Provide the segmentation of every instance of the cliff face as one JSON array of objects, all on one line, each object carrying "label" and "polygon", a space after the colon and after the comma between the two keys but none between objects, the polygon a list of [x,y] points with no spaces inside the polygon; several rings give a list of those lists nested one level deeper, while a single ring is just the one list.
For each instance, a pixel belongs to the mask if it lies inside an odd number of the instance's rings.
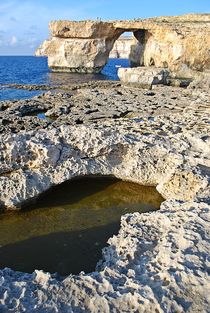
[{"label": "cliff face", "polygon": [[47,48],[48,50],[48,46],[50,46],[50,40],[45,40],[38,48],[35,52],[35,56],[46,56],[48,55]]},{"label": "cliff face", "polygon": [[49,26],[51,34],[51,40],[45,41],[44,46],[38,49],[43,54],[48,56],[48,62],[49,66],[53,71],[70,72],[81,72],[86,73],[99,72],[107,62],[110,52],[116,39],[121,35],[122,31],[115,28],[112,22],[86,21],[52,21]]},{"label": "cliff face", "polygon": [[[131,51],[135,51],[138,46],[138,40],[134,37],[121,37],[116,40],[110,53],[109,54],[109,58],[122,58],[129,59],[134,52]],[[36,50],[35,55],[38,56],[47,56],[48,54],[48,47],[50,47],[50,40],[45,40],[40,47]]]},{"label": "cliff face", "polygon": [[138,41],[134,38],[136,37],[121,37],[115,41],[114,45],[109,55],[110,58],[124,58],[129,59],[132,47],[132,46],[136,45]]},{"label": "cliff face", "polygon": [[[127,31],[133,32],[137,41],[135,45],[131,45],[131,49],[129,55],[132,62],[136,65],[164,67],[174,72],[179,76],[193,76],[193,71],[204,71],[210,68],[210,55],[209,51],[210,41],[210,14],[191,14],[187,15],[174,17],[165,17],[128,21],[113,21],[109,22],[87,21],[76,22],[74,21],[55,21],[50,23],[51,39],[45,42],[38,50],[37,54],[44,54],[48,56],[49,67],[56,71],[85,72],[99,72],[107,62],[110,52],[113,48],[115,42],[121,34]],[[127,57],[128,45],[120,41],[115,46],[111,56],[122,48],[123,52]]]}]

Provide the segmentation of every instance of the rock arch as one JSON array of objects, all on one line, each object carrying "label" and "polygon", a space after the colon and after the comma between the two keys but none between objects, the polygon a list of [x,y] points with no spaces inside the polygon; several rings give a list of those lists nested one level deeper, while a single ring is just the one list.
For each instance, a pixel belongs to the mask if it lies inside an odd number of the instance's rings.
[{"label": "rock arch", "polygon": [[210,15],[192,15],[194,14],[175,17],[164,17],[143,20],[121,21],[111,21],[107,22],[97,21],[54,21],[50,23],[51,39],[44,42],[42,46],[37,51],[36,55],[47,55],[49,67],[54,71],[67,72],[94,73],[99,73],[107,62],[115,41],[119,38],[121,34],[128,31],[133,33],[138,42],[131,52],[130,58],[134,65],[138,65],[162,67],[167,67],[171,70],[183,76],[183,72],[191,75],[191,71],[203,71],[210,68],[209,44],[210,40],[210,22]]}]

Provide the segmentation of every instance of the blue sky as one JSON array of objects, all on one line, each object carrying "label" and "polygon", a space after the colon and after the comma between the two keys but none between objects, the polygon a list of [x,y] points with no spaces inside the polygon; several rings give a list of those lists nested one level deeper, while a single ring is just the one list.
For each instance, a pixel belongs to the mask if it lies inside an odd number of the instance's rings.
[{"label": "blue sky", "polygon": [[150,17],[162,15],[177,15],[187,13],[210,13],[210,0],[121,0],[43,0],[0,0],[0,55],[31,55],[43,40],[49,37],[48,24],[50,20],[61,19],[73,19],[73,20],[102,18],[102,20],[115,19],[128,19]]}]

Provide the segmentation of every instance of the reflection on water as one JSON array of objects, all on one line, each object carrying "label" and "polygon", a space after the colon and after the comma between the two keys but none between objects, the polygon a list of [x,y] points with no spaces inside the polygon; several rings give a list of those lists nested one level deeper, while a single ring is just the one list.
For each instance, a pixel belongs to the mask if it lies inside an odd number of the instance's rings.
[{"label": "reflection on water", "polygon": [[120,181],[114,178],[86,177],[61,184],[60,186],[55,187],[40,197],[33,205],[19,212],[15,212],[5,213],[0,216],[0,221],[1,225],[0,230],[0,267],[10,267],[13,269],[27,272],[31,272],[35,269],[42,269],[52,272],[57,272],[62,275],[66,275],[70,273],[78,273],[83,270],[87,272],[94,270],[97,262],[101,256],[101,250],[106,244],[109,237],[116,233],[119,229],[120,215],[130,212],[144,212],[158,209],[163,200],[154,187],[147,187],[132,183]]}]

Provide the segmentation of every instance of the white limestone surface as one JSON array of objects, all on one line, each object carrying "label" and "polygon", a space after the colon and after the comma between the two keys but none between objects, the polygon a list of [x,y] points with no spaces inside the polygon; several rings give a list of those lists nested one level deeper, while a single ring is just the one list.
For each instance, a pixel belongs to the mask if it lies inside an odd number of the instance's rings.
[{"label": "white limestone surface", "polygon": [[162,84],[167,84],[167,79],[169,75],[169,71],[168,70],[163,68],[147,67],[136,67],[134,68],[119,68],[118,71],[118,75],[120,79],[123,83],[128,83],[137,84],[141,86],[150,87],[153,85]]},{"label": "white limestone surface", "polygon": [[210,260],[208,255],[210,248],[209,228],[210,216],[209,212],[210,206],[210,152],[209,97],[208,93],[191,90],[195,95],[195,100],[187,104],[180,115],[178,108],[175,114],[160,114],[156,116],[137,117],[127,117],[115,120],[108,119],[95,124],[53,127],[34,131],[23,131],[16,134],[5,133],[1,135],[0,150],[1,155],[0,172],[0,184],[1,206],[10,209],[17,209],[26,201],[35,197],[52,186],[75,177],[90,174],[110,175],[147,185],[154,185],[166,200],[159,211],[141,214],[137,213],[122,215],[119,233],[108,241],[109,246],[103,249],[103,259],[99,261],[95,272],[69,276],[64,279],[38,270],[31,274],[16,272],[10,269],[0,270],[0,312],[98,312],[106,313],[119,312],[181,312],[200,313],[209,312],[209,270]]},{"label": "white limestone surface", "polygon": [[209,292],[210,283],[208,274],[209,266],[209,231],[207,227],[209,222],[209,212],[210,206],[204,203],[191,202],[182,204],[174,201],[167,201],[162,204],[160,211],[141,214],[137,213],[124,215],[121,220],[121,227],[118,235],[109,239],[109,247],[103,250],[103,259],[98,265],[97,271],[89,274],[82,273],[77,276],[71,275],[63,280],[58,280],[52,275],[37,270],[32,274],[21,273],[6,269],[0,271],[1,278],[0,283],[0,312],[115,312],[208,312],[210,303]]}]

